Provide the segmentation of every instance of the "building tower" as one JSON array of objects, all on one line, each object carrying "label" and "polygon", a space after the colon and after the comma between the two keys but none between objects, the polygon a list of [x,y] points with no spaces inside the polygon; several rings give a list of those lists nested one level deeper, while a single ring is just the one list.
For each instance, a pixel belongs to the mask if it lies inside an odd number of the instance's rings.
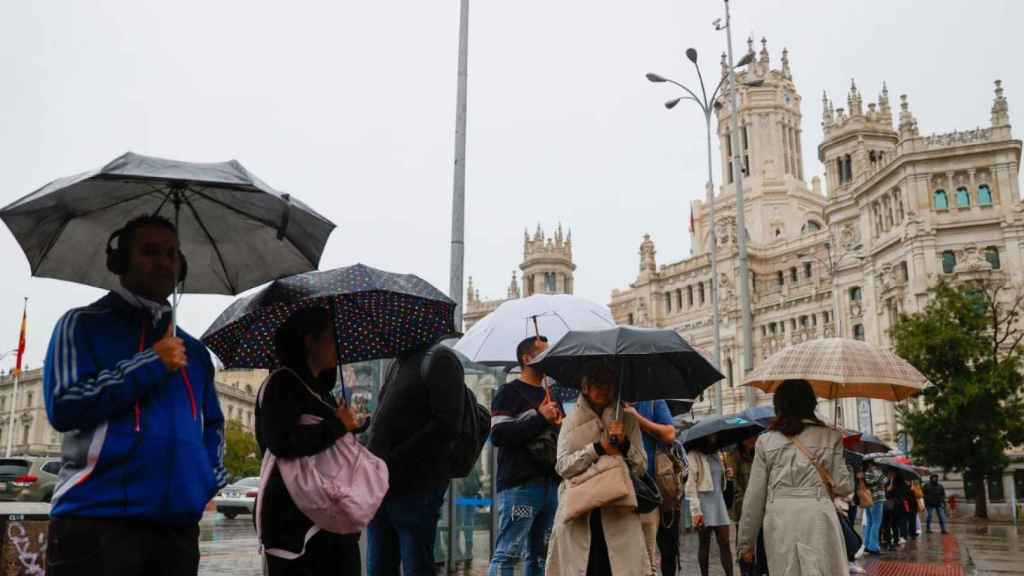
[{"label": "building tower", "polygon": [[522,272],[522,296],[527,297],[537,294],[573,294],[575,264],[573,262],[572,249],[571,230],[564,236],[560,223],[552,236],[548,239],[538,223],[536,231],[532,237],[524,231],[524,258],[519,267]]},{"label": "building tower", "polygon": [[[894,128],[892,111],[887,88],[884,82],[877,102],[870,102],[865,110],[862,96],[853,80],[847,98],[847,108],[836,108],[827,94],[823,94],[822,126],[824,138],[818,149],[819,160],[825,165],[829,197],[835,197],[851,190],[854,183],[864,179],[880,170],[895,158],[897,145],[901,136]],[[907,120],[908,114],[904,96],[904,104],[901,116],[901,131],[916,132],[916,122],[911,126]]]}]

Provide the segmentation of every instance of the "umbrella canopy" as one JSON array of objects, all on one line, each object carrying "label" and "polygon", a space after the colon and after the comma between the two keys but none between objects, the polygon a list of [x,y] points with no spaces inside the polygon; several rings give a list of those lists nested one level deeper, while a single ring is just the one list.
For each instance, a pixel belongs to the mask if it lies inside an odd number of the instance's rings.
[{"label": "umbrella canopy", "polygon": [[765,427],[753,420],[742,417],[738,414],[726,416],[719,416],[701,421],[684,431],[681,437],[681,441],[686,449],[696,449],[703,452],[708,453],[742,442],[748,438],[756,436],[763,432]]},{"label": "umbrella canopy", "polygon": [[191,163],[127,153],[101,168],[54,181],[0,210],[0,217],[11,230],[28,259],[32,275],[65,280],[107,289],[118,287],[118,279],[106,269],[106,245],[111,233],[133,218],[143,215],[162,215],[177,223],[181,250],[190,264],[184,292],[234,295],[276,278],[316,269],[328,237],[335,225],[296,199],[263,183],[236,161],[213,163]]},{"label": "umbrella canopy", "polygon": [[562,294],[556,295],[541,294],[507,301],[472,326],[457,344],[455,348],[477,363],[488,365],[511,366],[519,364],[515,352],[516,346],[525,338],[539,334],[548,338],[549,342],[555,342],[571,330],[596,330],[614,328],[616,325],[607,306],[597,304],[580,297]]},{"label": "umbrella canopy", "polygon": [[766,429],[772,424],[776,416],[774,406],[768,405],[764,406],[755,406],[742,411],[736,414],[736,416],[756,423]]},{"label": "umbrella canopy", "polygon": [[570,331],[531,362],[563,385],[578,386],[583,367],[589,360],[600,359],[612,362],[617,368],[620,382],[619,391],[621,399],[629,402],[660,399],[694,398],[710,385],[724,377],[705,358],[696,351],[675,331],[628,327],[617,327],[612,329],[593,331]]},{"label": "umbrella canopy", "polygon": [[930,384],[921,373],[907,362],[893,353],[857,340],[837,338],[829,338],[809,341],[786,348],[767,359],[761,367],[754,370],[745,380],[745,385],[756,387],[768,393],[774,392],[782,382],[788,379],[803,379],[810,382],[817,396],[830,399],[851,397],[874,398],[897,401],[912,397],[920,392]]},{"label": "umbrella canopy", "polygon": [[904,463],[893,457],[878,457],[871,460],[881,466],[895,471],[899,475],[906,480],[921,480],[921,475],[913,465],[908,463]]},{"label": "umbrella canopy", "polygon": [[860,454],[888,453],[892,450],[887,444],[877,437],[871,434],[847,430],[843,441],[845,449]]},{"label": "umbrella canopy", "polygon": [[360,264],[327,271],[311,272],[277,280],[266,287],[233,303],[212,324],[201,338],[228,368],[271,368],[277,366],[273,340],[277,330],[291,314],[302,308],[318,306],[333,310],[341,364],[390,357],[436,342],[441,337],[453,331],[454,302],[434,286],[414,275],[391,273]]}]

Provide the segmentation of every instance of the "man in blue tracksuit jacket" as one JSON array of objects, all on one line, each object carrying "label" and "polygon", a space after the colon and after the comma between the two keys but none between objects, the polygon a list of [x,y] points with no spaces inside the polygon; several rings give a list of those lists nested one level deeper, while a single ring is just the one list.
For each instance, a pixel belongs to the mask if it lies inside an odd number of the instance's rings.
[{"label": "man in blue tracksuit jacket", "polygon": [[227,481],[223,465],[224,421],[215,389],[212,362],[204,345],[179,329],[177,338],[171,335],[171,315],[167,300],[177,282],[184,280],[186,269],[173,224],[157,216],[141,216],[111,235],[107,248],[107,267],[120,278],[121,286],[89,306],[71,310],[59,320],[49,343],[44,372],[44,391],[47,414],[52,426],[63,433],[62,466],[53,496],[47,548],[48,575],[195,575],[198,570],[198,523],[208,502]]}]

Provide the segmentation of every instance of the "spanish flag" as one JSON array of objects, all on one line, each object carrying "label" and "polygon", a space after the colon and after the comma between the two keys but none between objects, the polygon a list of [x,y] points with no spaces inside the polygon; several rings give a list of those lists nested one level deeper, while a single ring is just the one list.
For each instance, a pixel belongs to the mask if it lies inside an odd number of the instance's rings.
[{"label": "spanish flag", "polygon": [[14,371],[14,376],[20,375],[26,343],[27,315],[27,300],[23,312],[23,316],[20,331],[19,341],[17,349],[16,365]]}]

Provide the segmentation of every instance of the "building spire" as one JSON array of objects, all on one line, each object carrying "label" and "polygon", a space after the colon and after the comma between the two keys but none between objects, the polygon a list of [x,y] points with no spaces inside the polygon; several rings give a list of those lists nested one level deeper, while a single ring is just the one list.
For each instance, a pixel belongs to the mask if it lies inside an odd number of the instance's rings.
[{"label": "building spire", "polygon": [[510,284],[508,288],[507,296],[510,299],[520,298],[521,296],[517,275],[517,271],[513,270]]},{"label": "building spire", "polygon": [[1008,101],[1004,95],[1004,91],[1001,80],[995,80],[994,99],[993,105],[991,111],[991,120],[992,126],[1009,126]]},{"label": "building spire", "polygon": [[830,127],[834,122],[833,110],[826,91],[823,90],[822,101],[823,106],[822,117],[822,126],[826,128]]},{"label": "building spire", "polygon": [[916,119],[909,109],[909,105],[906,94],[900,96],[900,117],[899,131],[901,139],[918,136],[918,128]]},{"label": "building spire", "polygon": [[765,37],[762,37],[761,42],[762,48],[760,52],[760,62],[764,64],[769,64],[769,53],[767,49],[767,41]]},{"label": "building spire", "polygon": [[788,48],[784,48],[782,52],[782,74],[784,78],[788,79],[792,79],[790,64],[788,53]]}]

